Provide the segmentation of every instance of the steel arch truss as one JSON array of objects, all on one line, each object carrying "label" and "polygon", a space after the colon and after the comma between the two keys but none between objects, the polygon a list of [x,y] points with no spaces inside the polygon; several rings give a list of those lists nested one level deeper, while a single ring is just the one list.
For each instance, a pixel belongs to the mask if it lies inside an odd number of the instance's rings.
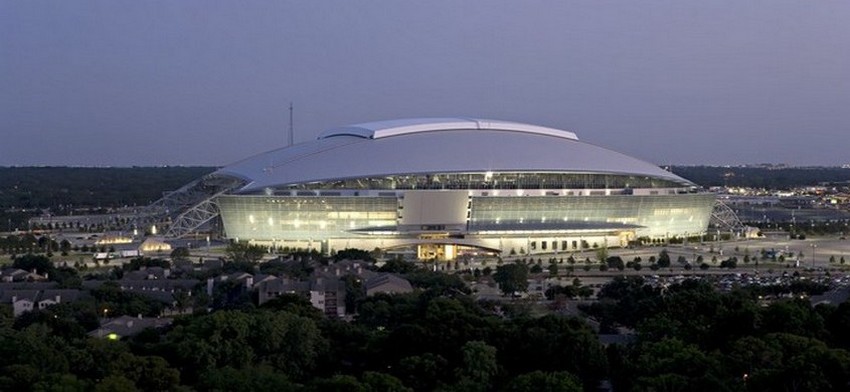
[{"label": "steel arch truss", "polygon": [[711,214],[710,227],[726,231],[731,231],[741,233],[745,232],[746,228],[737,215],[730,207],[718,199],[715,203]]},{"label": "steel arch truss", "polygon": [[165,236],[171,238],[179,238],[184,236],[190,234],[219,216],[219,209],[215,199],[219,196],[227,191],[223,191],[212,196],[191,207],[180,214],[173,220]]},{"label": "steel arch truss", "polygon": [[209,175],[185,185],[178,190],[164,194],[162,198],[147,206],[137,213],[135,218],[131,223],[131,229],[146,227],[153,224],[168,228],[165,232],[166,237],[178,238],[187,235],[208,223],[218,216],[219,212],[215,199],[219,196],[244,185],[244,181],[231,177]]}]

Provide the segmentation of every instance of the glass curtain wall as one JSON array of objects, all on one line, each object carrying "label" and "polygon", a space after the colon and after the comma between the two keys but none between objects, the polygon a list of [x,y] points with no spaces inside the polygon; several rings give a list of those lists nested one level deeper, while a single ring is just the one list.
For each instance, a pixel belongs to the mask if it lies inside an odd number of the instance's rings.
[{"label": "glass curtain wall", "polygon": [[506,227],[516,228],[526,226],[530,229],[536,226],[552,227],[560,222],[567,228],[572,223],[576,226],[580,226],[584,223],[610,223],[613,228],[620,224],[637,225],[647,228],[636,230],[639,236],[658,237],[701,233],[706,229],[715,198],[714,194],[681,194],[677,195],[642,196],[622,195],[610,196],[559,197],[555,196],[501,197],[473,197],[469,227],[469,231],[496,230]]},{"label": "glass curtain wall", "polygon": [[375,190],[438,189],[627,189],[650,188],[684,188],[692,185],[649,177],[606,174],[570,173],[485,172],[487,173],[450,173],[398,175],[382,177],[372,177],[320,182],[292,185],[281,189],[295,189],[314,190],[318,189]]},{"label": "glass curtain wall", "polygon": [[220,196],[218,202],[227,237],[234,238],[260,240],[297,240],[339,238],[350,237],[348,230],[381,227],[395,227],[398,210],[397,198],[393,197],[288,197],[249,196]]}]

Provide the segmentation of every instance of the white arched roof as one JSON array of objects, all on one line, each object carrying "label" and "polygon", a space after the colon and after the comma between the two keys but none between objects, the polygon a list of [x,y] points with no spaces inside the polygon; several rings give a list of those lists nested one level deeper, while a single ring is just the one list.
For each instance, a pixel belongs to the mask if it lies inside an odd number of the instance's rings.
[{"label": "white arched roof", "polygon": [[576,134],[572,132],[534,125],[494,120],[451,118],[420,118],[416,119],[391,120],[359,124],[330,130],[320,134],[319,139],[338,136],[354,136],[374,139],[418,133],[457,130],[480,130],[520,132],[558,137],[577,140]]},{"label": "white arched roof", "polygon": [[690,185],[690,182],[651,164],[617,152],[579,141],[574,133],[545,127],[491,120],[441,118],[426,119],[395,120],[354,125],[325,132],[317,140],[298,144],[260,154],[220,169],[216,174],[239,177],[248,182],[240,192],[256,192],[268,187],[339,179],[388,176],[395,174],[409,174],[502,171],[525,172],[563,172],[620,174],[653,177]]}]

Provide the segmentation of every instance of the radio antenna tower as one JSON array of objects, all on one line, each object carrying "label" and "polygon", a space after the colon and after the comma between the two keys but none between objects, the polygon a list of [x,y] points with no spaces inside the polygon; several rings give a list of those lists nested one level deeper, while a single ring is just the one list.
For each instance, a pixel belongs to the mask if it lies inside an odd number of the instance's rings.
[{"label": "radio antenna tower", "polygon": [[293,104],[294,103],[290,102],[289,109],[289,133],[288,146],[292,146],[294,143],[294,128],[293,123],[294,125],[293,118]]}]

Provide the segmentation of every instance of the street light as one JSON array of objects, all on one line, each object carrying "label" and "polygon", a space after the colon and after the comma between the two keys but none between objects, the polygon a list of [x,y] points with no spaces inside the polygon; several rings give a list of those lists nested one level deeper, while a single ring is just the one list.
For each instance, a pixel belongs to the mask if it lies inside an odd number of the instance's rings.
[{"label": "street light", "polygon": [[812,269],[816,268],[815,267],[815,251],[817,247],[817,244],[813,244],[815,243],[811,244],[810,245],[812,249],[812,259],[811,263],[812,265]]}]

